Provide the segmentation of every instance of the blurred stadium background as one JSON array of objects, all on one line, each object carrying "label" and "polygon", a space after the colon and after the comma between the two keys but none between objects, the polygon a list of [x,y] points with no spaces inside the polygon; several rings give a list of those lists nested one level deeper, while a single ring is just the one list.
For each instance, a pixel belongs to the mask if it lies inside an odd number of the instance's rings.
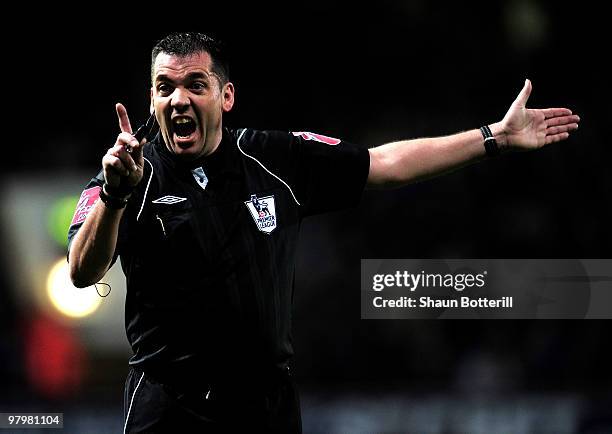
[{"label": "blurred stadium background", "polygon": [[294,310],[295,370],[301,390],[305,433],[612,433],[611,321],[550,320],[360,321],[359,274],[360,258],[612,258],[611,200],[610,89],[602,12],[584,2],[569,7],[553,1],[517,0],[469,6],[461,2],[444,5],[421,0],[346,5],[314,1],[305,6],[172,5],[173,9],[122,11],[120,5],[64,10],[55,4],[5,17],[23,27],[5,36],[4,65],[7,122],[1,175],[0,254],[0,411],[64,412],[65,433],[121,433],[123,386],[130,354],[123,328],[124,283],[119,268],[106,276],[113,292],[101,299],[93,288],[76,291],[65,278],[65,232],[83,186],[99,169],[101,156],[117,136],[115,102],[124,102],[134,126],[148,115],[150,48],[169,31],[197,30],[212,33],[225,41],[230,51],[237,104],[225,121],[228,126],[319,132],[371,147],[395,139],[449,134],[499,120],[528,77],[535,85],[529,104],[534,107],[568,106],[582,116],[581,127],[570,140],[535,153],[515,154],[474,166],[437,179],[389,192],[366,192],[358,209],[309,219],[303,227]]}]

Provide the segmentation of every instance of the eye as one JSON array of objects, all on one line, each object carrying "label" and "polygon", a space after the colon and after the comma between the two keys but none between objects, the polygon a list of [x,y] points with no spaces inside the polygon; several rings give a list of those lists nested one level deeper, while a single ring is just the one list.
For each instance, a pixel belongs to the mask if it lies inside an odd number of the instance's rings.
[{"label": "eye", "polygon": [[159,95],[163,96],[167,96],[171,94],[172,90],[172,88],[169,84],[165,83],[159,83],[157,86],[157,91]]},{"label": "eye", "polygon": [[208,83],[201,81],[196,81],[191,84],[191,89],[197,92],[202,92],[207,90],[209,86],[208,87]]}]

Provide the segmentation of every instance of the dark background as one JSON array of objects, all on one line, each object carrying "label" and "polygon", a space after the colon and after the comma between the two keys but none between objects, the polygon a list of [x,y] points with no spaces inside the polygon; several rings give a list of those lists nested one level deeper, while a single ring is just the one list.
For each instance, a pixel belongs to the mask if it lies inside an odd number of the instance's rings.
[{"label": "dark background", "polygon": [[[480,392],[486,397],[539,395],[579,396],[582,401],[575,426],[582,432],[611,426],[610,322],[601,320],[428,320],[424,321],[360,320],[359,275],[360,258],[612,258],[611,151],[609,140],[609,68],[604,66],[609,38],[601,11],[585,2],[568,7],[559,3],[524,0],[473,6],[424,2],[377,2],[357,6],[315,1],[306,7],[213,5],[201,3],[180,3],[125,10],[123,5],[48,7],[13,16],[20,28],[5,36],[3,69],[5,97],[4,158],[0,159],[3,176],[10,177],[28,172],[88,170],[95,175],[105,149],[113,143],[118,132],[114,103],[123,102],[134,124],[142,122],[148,114],[150,48],[170,31],[203,31],[224,40],[232,58],[230,76],[236,87],[236,105],[224,122],[228,126],[320,132],[369,147],[400,139],[450,134],[500,120],[528,77],[534,85],[528,107],[569,107],[582,118],[580,128],[568,140],[536,152],[515,154],[474,165],[445,176],[393,191],[366,192],[358,209],[313,218],[304,224],[297,276],[294,318],[295,372],[308,400],[326,402],[345,393],[404,393],[413,397],[434,393],[452,396]],[[17,342],[15,324],[23,314],[12,304],[11,287],[2,285],[4,342]],[[18,386],[26,383],[17,370],[0,370],[0,378]],[[5,351],[8,366],[19,365],[18,352]],[[89,399],[85,386],[66,400]],[[120,399],[122,377],[117,380],[114,398]],[[9,391],[3,401],[11,403]]]}]

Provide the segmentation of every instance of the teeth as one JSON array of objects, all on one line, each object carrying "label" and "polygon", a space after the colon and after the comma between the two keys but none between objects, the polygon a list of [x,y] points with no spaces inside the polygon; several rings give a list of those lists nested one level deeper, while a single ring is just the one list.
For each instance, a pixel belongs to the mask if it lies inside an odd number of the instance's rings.
[{"label": "teeth", "polygon": [[185,124],[191,122],[191,119],[187,118],[179,118],[174,121],[178,124]]}]

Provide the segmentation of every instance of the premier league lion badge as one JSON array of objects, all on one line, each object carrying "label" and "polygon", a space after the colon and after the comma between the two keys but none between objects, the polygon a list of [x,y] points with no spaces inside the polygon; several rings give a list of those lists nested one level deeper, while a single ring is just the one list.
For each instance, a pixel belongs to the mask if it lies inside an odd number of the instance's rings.
[{"label": "premier league lion badge", "polygon": [[277,224],[276,218],[274,196],[272,195],[260,198],[259,198],[254,194],[252,194],[250,200],[244,202],[253,218],[259,230],[265,233],[269,234],[276,228]]}]

